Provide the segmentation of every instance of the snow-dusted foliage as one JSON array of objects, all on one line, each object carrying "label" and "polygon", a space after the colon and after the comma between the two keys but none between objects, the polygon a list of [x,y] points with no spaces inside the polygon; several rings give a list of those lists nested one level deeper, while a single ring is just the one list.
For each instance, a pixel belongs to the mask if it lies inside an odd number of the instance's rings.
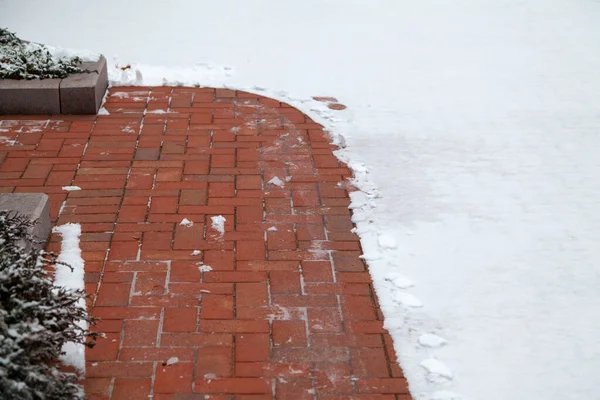
[{"label": "snow-dusted foliage", "polygon": [[40,400],[77,399],[84,398],[81,386],[77,384],[78,376],[74,373],[61,371],[59,359],[63,345],[68,342],[86,344],[92,347],[95,342],[96,334],[81,329],[77,322],[82,320],[90,323],[94,322],[77,303],[86,296],[82,290],[74,291],[54,285],[51,273],[46,272],[54,265],[58,263],[56,255],[32,248],[28,249],[24,247],[24,242],[33,240],[28,230],[33,224],[27,217],[0,211],[0,398],[23,400]]},{"label": "snow-dusted foliage", "polygon": [[49,50],[43,46],[37,44],[24,42],[13,33],[5,29],[0,28],[0,79],[28,79],[63,78],[70,74],[81,72],[81,69],[76,65],[81,61],[78,57],[68,58],[62,58],[53,56]]}]

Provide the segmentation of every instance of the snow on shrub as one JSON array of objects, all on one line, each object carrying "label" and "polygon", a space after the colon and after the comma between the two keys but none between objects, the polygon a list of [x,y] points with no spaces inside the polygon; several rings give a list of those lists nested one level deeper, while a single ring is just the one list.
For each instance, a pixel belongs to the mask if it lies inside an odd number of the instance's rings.
[{"label": "snow on shrub", "polygon": [[5,29],[0,28],[0,79],[28,79],[63,78],[70,74],[81,72],[81,68],[77,66],[81,61],[79,57],[66,58],[54,57],[45,46],[33,43],[24,42],[13,33]]},{"label": "snow on shrub", "polygon": [[59,360],[64,343],[86,344],[91,347],[95,342],[97,334],[81,329],[81,320],[89,324],[94,322],[78,304],[85,296],[83,290],[72,290],[57,286],[53,283],[52,274],[47,272],[54,264],[67,265],[57,260],[57,255],[32,248],[26,248],[24,243],[33,241],[32,236],[28,233],[33,224],[27,217],[0,210],[0,398],[8,398],[18,400],[38,400],[79,399],[83,398],[83,391],[77,382],[79,378],[76,373],[61,371]]}]

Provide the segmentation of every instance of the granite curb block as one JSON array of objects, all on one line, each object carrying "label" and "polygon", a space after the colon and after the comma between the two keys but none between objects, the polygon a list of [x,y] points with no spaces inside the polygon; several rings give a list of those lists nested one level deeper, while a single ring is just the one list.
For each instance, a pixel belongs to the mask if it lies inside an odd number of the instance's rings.
[{"label": "granite curb block", "polygon": [[107,61],[103,55],[97,62],[81,62],[82,73],[74,74],[62,79],[52,79],[18,80],[6,79],[0,80],[0,115],[19,114],[23,115],[42,114],[96,114],[101,106],[103,96],[108,86]]},{"label": "granite curb block", "polygon": [[[36,242],[32,244],[38,248],[43,248],[49,236],[51,229],[49,197],[43,193],[5,193],[0,195],[0,210],[18,214],[27,215],[35,224],[31,232]],[[29,243],[25,243],[27,248]]]}]

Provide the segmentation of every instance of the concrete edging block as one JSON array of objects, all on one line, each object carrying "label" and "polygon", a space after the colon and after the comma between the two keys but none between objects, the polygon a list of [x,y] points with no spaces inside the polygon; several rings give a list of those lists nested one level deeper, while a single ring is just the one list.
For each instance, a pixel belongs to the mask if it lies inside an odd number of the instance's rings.
[{"label": "concrete edging block", "polygon": [[101,106],[103,96],[108,86],[107,63],[105,58],[102,55],[98,62],[85,62],[81,64],[81,68],[85,71],[90,71],[72,75],[61,80],[60,87],[61,114],[96,114]]},{"label": "concrete edging block", "polygon": [[0,114],[60,114],[60,101],[59,86],[62,79],[26,80],[14,80],[4,79],[0,81]]},{"label": "concrete edging block", "polygon": [[[49,197],[43,193],[5,193],[0,195],[0,210],[13,212],[29,216],[31,220],[36,222],[31,233],[38,243],[32,243],[36,248],[42,248],[48,239],[51,230]],[[26,247],[29,245],[26,243]]]},{"label": "concrete edging block", "polygon": [[23,115],[40,114],[96,114],[101,106],[103,98],[108,86],[108,78],[107,61],[103,55],[97,62],[81,62],[82,73],[73,74],[63,79],[43,79],[21,80],[4,79],[0,80],[0,115],[19,114]]}]

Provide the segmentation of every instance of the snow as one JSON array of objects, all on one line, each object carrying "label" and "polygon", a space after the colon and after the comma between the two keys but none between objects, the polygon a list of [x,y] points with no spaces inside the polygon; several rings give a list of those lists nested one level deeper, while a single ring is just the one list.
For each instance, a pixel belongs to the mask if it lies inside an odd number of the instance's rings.
[{"label": "snow", "polygon": [[183,218],[181,222],[180,223],[181,226],[189,227],[193,226],[194,223],[186,218]]},{"label": "snow", "polygon": [[212,271],[212,267],[207,265],[203,265],[199,266],[199,271],[202,272],[208,272]]},{"label": "snow", "polygon": [[64,186],[63,185],[62,190],[67,191],[79,191],[82,189],[78,186]]},{"label": "snow", "polygon": [[[61,249],[57,260],[68,264],[71,268],[60,264],[56,264],[55,281],[55,285],[73,290],[81,290],[85,289],[84,282],[84,261],[81,255],[80,243],[81,227],[79,224],[68,223],[53,228],[53,233],[58,233],[62,236]],[[85,373],[85,345],[67,341],[63,346],[62,350],[65,354],[59,358],[66,365],[70,365],[76,368],[79,372]],[[83,330],[87,329],[87,322],[80,320],[76,324]],[[78,300],[78,306],[84,309],[86,308],[85,299]]]},{"label": "snow", "polygon": [[414,284],[411,280],[400,274],[392,272],[393,273],[388,273],[385,279],[387,281],[391,282],[395,287],[399,289],[403,289],[408,288],[414,286]]},{"label": "snow", "polygon": [[0,144],[5,144],[9,146],[13,146],[19,143],[19,142],[6,136],[0,136]]},{"label": "snow", "polygon": [[433,358],[428,358],[430,359],[423,360],[420,365],[427,371],[428,375],[428,379],[435,381],[443,381],[447,379],[451,380],[453,377],[452,371],[448,367],[438,360]]},{"label": "snow", "polygon": [[171,357],[163,364],[167,366],[173,365],[178,363],[179,361],[178,357]]},{"label": "snow", "polygon": [[439,347],[444,345],[448,342],[443,338],[434,334],[428,333],[424,334],[419,337],[419,344],[426,347]]},{"label": "snow", "polygon": [[[109,91],[107,90],[102,99],[101,106],[99,109],[97,114],[100,115],[110,115],[110,114],[106,108],[104,107],[106,103],[107,98],[109,94]],[[126,93],[124,94],[127,95],[128,98],[128,93],[124,92],[119,92],[122,93]]]},{"label": "snow", "polygon": [[[45,45],[45,49],[49,51],[52,56],[56,58],[65,58],[70,59],[74,57],[78,57],[84,62],[97,62],[100,58],[100,54],[92,51],[79,49],[73,49],[65,48],[58,46]],[[29,46],[34,46],[34,49],[41,47],[33,43],[30,43]]]},{"label": "snow", "polygon": [[114,96],[120,99],[127,98],[129,98],[129,93],[127,92],[113,92],[112,91],[111,96]]},{"label": "snow", "polygon": [[396,242],[394,238],[388,235],[380,235],[378,239],[378,243],[381,248],[386,249],[393,249],[397,247],[397,246]]},{"label": "snow", "polygon": [[393,300],[407,307],[415,308],[419,308],[423,306],[423,303],[417,298],[413,295],[409,293],[400,291],[395,291],[393,294]]},{"label": "snow", "polygon": [[196,256],[201,254],[201,251],[199,250],[193,250],[191,254],[192,256]]},{"label": "snow", "polygon": [[[415,399],[508,399],[583,400],[597,397],[597,372],[600,368],[600,321],[596,315],[600,305],[597,239],[600,235],[599,197],[600,99],[600,3],[593,0],[473,0],[375,1],[289,0],[280,2],[223,0],[216,2],[181,1],[165,7],[156,0],[88,2],[66,1],[59,10],[51,2],[6,0],[3,5],[0,23],[26,39],[76,48],[87,48],[108,55],[111,83],[143,85],[180,84],[237,88],[286,101],[326,126],[342,149],[336,154],[353,168],[360,191],[352,195],[354,219],[388,328]],[[444,364],[454,379],[432,380],[422,362],[433,359]],[[97,22],[81,25],[76,36],[68,29],[55,29],[92,13]],[[336,112],[312,96],[336,96],[348,109]],[[433,332],[448,341],[443,347],[423,346],[421,336]],[[148,30],[148,21],[161,21],[161,29]],[[417,308],[407,306],[407,295],[423,305]],[[197,25],[197,15],[210,15]],[[307,20],[320,29],[307,28]],[[129,65],[133,67],[124,71],[117,66]]]},{"label": "snow", "polygon": [[279,177],[276,176],[274,177],[267,182],[270,184],[272,184],[281,188],[282,188],[286,185],[285,184]]},{"label": "snow", "polygon": [[221,215],[217,215],[219,216],[212,216],[211,219],[211,225],[213,229],[214,229],[222,235],[224,234],[225,230],[224,223],[225,225],[226,219]]}]

